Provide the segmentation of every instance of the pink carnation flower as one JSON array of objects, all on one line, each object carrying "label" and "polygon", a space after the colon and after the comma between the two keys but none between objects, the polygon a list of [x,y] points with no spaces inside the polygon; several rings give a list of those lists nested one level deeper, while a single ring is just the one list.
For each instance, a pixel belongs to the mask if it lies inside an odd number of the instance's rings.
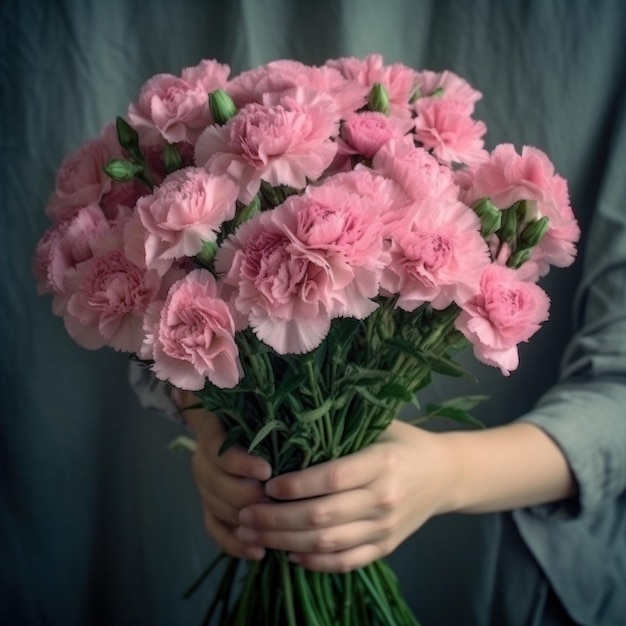
[{"label": "pink carnation flower", "polygon": [[183,69],[181,76],[182,80],[194,87],[201,87],[207,94],[218,89],[223,89],[226,87],[230,70],[228,65],[220,63],[213,59],[203,59],[199,64]]},{"label": "pink carnation flower", "polygon": [[111,190],[112,181],[105,173],[103,167],[113,158],[119,158],[121,154],[114,124],[108,124],[103,130],[101,136],[97,139],[86,142],[77,150],[64,159],[56,175],[55,182],[55,190],[50,199],[46,211],[48,216],[58,220],[66,218],[79,208],[92,204],[97,204],[105,194]]},{"label": "pink carnation flower", "polygon": [[546,273],[549,265],[564,267],[572,263],[576,254],[575,244],[580,236],[580,230],[571,207],[566,181],[555,173],[553,165],[545,153],[536,148],[524,146],[521,155],[517,154],[512,144],[501,144],[494,149],[488,161],[475,168],[473,172],[473,184],[464,197],[469,204],[482,197],[489,197],[498,208],[505,209],[522,200],[527,201],[528,214],[526,219],[531,222],[545,215],[549,220],[549,228],[545,236],[533,252],[532,261],[538,264],[538,272],[542,275]]},{"label": "pink carnation flower", "polygon": [[311,351],[320,344],[328,332],[332,318],[338,316],[365,317],[377,307],[370,299],[377,295],[379,278],[382,270],[382,239],[376,215],[361,210],[355,196],[338,185],[334,187],[319,187],[301,197],[293,196],[274,210],[263,213],[246,223],[224,242],[216,257],[216,270],[224,276],[224,283],[233,290],[235,307],[249,323],[259,338],[280,353],[301,353]]},{"label": "pink carnation flower", "polygon": [[456,199],[458,192],[450,168],[441,165],[435,158],[422,148],[415,146],[411,137],[405,137],[401,139],[392,139],[377,152],[373,159],[372,166],[375,171],[397,182],[411,199],[418,204],[435,199],[443,201]]},{"label": "pink carnation flower", "polygon": [[103,256],[95,257],[77,267],[73,278],[74,284],[73,292],[69,300],[64,318],[66,328],[71,337],[80,345],[89,349],[95,349],[107,345],[119,351],[138,352],[143,339],[143,318],[149,304],[156,298],[159,291],[160,280],[156,272],[143,270],[134,265],[120,251],[113,251]]},{"label": "pink carnation flower", "polygon": [[376,83],[382,84],[388,93],[390,104],[390,114],[399,117],[410,117],[410,103],[418,84],[418,73],[411,68],[400,63],[385,65],[382,56],[378,54],[372,54],[363,59],[352,57],[335,59],[327,61],[327,65],[339,70],[344,76],[370,89]]},{"label": "pink carnation flower", "polygon": [[487,246],[480,233],[480,223],[475,213],[468,207],[457,201],[435,202],[418,207],[412,217],[412,225],[399,228],[391,237],[391,260],[384,273],[381,285],[388,293],[398,295],[397,306],[410,312],[428,301],[434,309],[444,309],[454,302],[459,304],[465,301],[476,291],[481,270],[491,262]]},{"label": "pink carnation flower", "polygon": [[168,74],[157,74],[151,78],[142,86],[138,100],[130,104],[127,115],[133,126],[142,132],[142,140],[148,144],[160,143],[164,139],[170,143],[185,142],[194,143],[200,133],[211,121],[208,103],[208,93],[201,84],[191,84],[181,78]]},{"label": "pink carnation flower", "polygon": [[341,135],[340,152],[348,154],[359,154],[367,158],[373,157],[380,148],[392,138],[401,138],[414,128],[414,120],[389,117],[381,113],[366,111],[358,114],[354,114],[344,121],[341,128]]},{"label": "pink carnation flower", "polygon": [[[186,256],[193,256],[200,252],[203,242],[214,242],[223,222],[234,217],[237,187],[229,178],[211,175],[201,168],[187,168],[171,173],[152,195],[140,198],[137,203],[137,213],[145,231],[144,240],[145,262],[146,267],[157,270],[161,276],[170,267],[174,259]],[[138,241],[137,222],[133,221],[129,231],[131,239],[135,241],[135,248]],[[136,250],[130,256],[137,261]]]},{"label": "pink carnation flower", "polygon": [[173,284],[165,301],[151,304],[144,321],[145,340],[140,353],[141,357],[155,360],[152,368],[157,378],[169,381],[178,388],[197,391],[203,388],[207,379],[218,387],[229,388],[236,386],[243,374],[238,357],[238,349],[234,339],[235,328],[233,318],[227,305],[219,296],[215,280],[210,272],[199,269],[191,272]]},{"label": "pink carnation flower", "polygon": [[262,103],[267,94],[285,95],[299,87],[331,97],[334,101],[340,116],[345,117],[363,106],[366,102],[368,89],[352,80],[348,80],[337,70],[327,66],[318,67],[291,60],[278,60],[241,73],[230,82],[227,90],[239,108],[253,102]]},{"label": "pink carnation flower", "polygon": [[439,90],[443,90],[439,98],[456,100],[467,105],[469,115],[473,112],[475,103],[482,98],[482,93],[471,86],[467,81],[456,74],[447,70],[439,73],[427,70],[418,72],[417,83],[421,97],[428,97]]},{"label": "pink carnation flower", "polygon": [[274,185],[286,185],[301,189],[305,187],[308,179],[316,180],[332,162],[337,150],[337,145],[332,139],[337,135],[339,118],[335,105],[328,96],[316,94],[303,89],[296,89],[289,95],[276,96],[271,94],[264,98],[264,104],[249,104],[223,126],[211,126],[202,133],[196,145],[196,163],[214,174],[230,176],[240,187],[239,199],[247,205],[258,191],[262,180]]},{"label": "pink carnation flower", "polygon": [[485,161],[488,157],[487,151],[483,149],[484,143],[482,138],[487,130],[485,123],[472,119],[467,105],[457,100],[433,98],[423,98],[418,100],[415,106],[417,117],[415,125],[416,129],[416,139],[428,150],[432,150],[433,154],[442,162],[447,164],[456,163],[462,163],[473,165]]},{"label": "pink carnation flower", "polygon": [[496,265],[489,265],[482,273],[479,292],[462,305],[463,310],[456,322],[456,326],[474,345],[474,354],[480,361],[500,368],[503,374],[507,375],[518,367],[519,359],[517,344],[530,338],[549,317],[549,297],[539,286],[519,279],[517,273],[512,269]]},{"label": "pink carnation flower", "polygon": [[78,265],[92,258],[99,239],[105,236],[110,230],[110,225],[99,207],[95,205],[89,205],[78,210],[70,217],[56,224],[47,231],[38,243],[33,262],[33,270],[38,282],[39,293],[50,293],[54,295],[53,310],[56,315],[64,315],[70,292],[67,279]]}]

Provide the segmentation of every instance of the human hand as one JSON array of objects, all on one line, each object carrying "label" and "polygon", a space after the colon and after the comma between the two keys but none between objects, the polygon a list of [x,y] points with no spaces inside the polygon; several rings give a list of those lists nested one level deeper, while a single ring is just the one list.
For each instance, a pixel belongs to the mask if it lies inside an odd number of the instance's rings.
[{"label": "human hand", "polygon": [[184,411],[188,426],[197,436],[197,447],[192,458],[192,473],[197,486],[203,507],[204,523],[207,533],[223,551],[233,556],[254,560],[262,559],[265,552],[264,548],[244,543],[236,535],[239,512],[243,507],[266,500],[262,482],[270,478],[272,469],[267,462],[260,458],[250,455],[243,448],[233,447],[220,456],[218,453],[225,437],[225,433],[218,417],[201,409],[183,409],[198,402],[193,393],[177,391],[173,398]]},{"label": "human hand", "polygon": [[239,514],[240,526],[235,536],[246,545],[288,551],[292,560],[311,570],[335,572],[343,572],[358,568],[387,555],[432,516],[447,509],[446,495],[453,472],[439,437],[400,421],[394,421],[377,442],[357,453],[303,470],[276,477],[265,485],[265,494],[285,502],[258,502],[244,507]]}]

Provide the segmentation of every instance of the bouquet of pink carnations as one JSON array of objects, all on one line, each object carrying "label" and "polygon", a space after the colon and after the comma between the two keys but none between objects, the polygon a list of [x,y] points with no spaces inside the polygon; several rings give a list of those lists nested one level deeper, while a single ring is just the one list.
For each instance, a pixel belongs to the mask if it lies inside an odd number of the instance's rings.
[{"label": "bouquet of pink carnations", "polygon": [[[453,72],[416,71],[402,64],[385,65],[378,54],[363,59],[341,58],[315,68],[293,61],[275,61],[229,79],[229,67],[208,59],[176,76],[162,73],[147,81],[125,116],[63,161],[47,211],[55,223],[40,240],[33,263],[41,292],[52,294],[54,314],[62,316],[71,338],[88,349],[108,346],[131,354],[161,380],[197,394],[200,405],[219,416],[229,433],[222,449],[237,444],[269,460],[276,475],[345,455],[370,444],[431,379],[432,372],[456,376],[464,372],[452,357],[457,350],[470,345],[479,361],[498,367],[506,375],[518,366],[518,343],[528,340],[548,317],[549,298],[536,282],[552,265],[567,266],[573,261],[579,229],[569,204],[567,185],[541,150],[502,144],[489,153],[484,148],[485,124],[472,116],[481,94]],[[416,624],[388,567],[381,561],[342,575],[307,571],[273,550],[261,561],[248,564],[237,597],[233,596],[241,563],[230,558],[205,622],[219,610],[221,625]],[[473,398],[428,407],[428,413],[469,421]]]}]

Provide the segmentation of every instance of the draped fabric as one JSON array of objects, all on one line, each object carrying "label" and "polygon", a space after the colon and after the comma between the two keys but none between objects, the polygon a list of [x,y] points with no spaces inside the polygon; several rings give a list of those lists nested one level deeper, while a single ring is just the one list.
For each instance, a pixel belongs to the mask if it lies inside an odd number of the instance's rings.
[{"label": "draped fabric", "polygon": [[89,352],[74,345],[50,309],[50,300],[37,295],[29,264],[37,240],[48,225],[43,211],[61,159],[125,110],[146,78],[160,72],[176,73],[206,57],[230,64],[233,74],[279,57],[319,64],[332,57],[382,53],[387,62],[401,62],[418,69],[453,70],[485,94],[475,114],[487,123],[489,148],[500,142],[535,145],[546,151],[570,184],[571,199],[584,233],[581,257],[572,268],[554,271],[542,282],[553,300],[550,322],[521,352],[521,368],[509,378],[464,358],[480,382],[439,379],[425,394],[430,398],[486,392],[491,397],[476,415],[491,426],[524,416],[543,395],[542,406],[528,417],[551,434],[567,454],[582,489],[575,517],[566,506],[521,511],[511,516],[446,516],[430,521],[390,557],[413,608],[425,626],[537,624],[549,593],[554,595],[577,624],[616,626],[626,621],[626,411],[626,10],[621,0],[530,2],[526,0],[457,2],[442,0],[319,0],[307,3],[273,0],[205,1],[71,0],[5,0],[0,5],[0,188],[1,192],[0,417],[0,623],[53,626],[198,624],[207,601],[202,593],[184,602],[180,595],[216,551],[204,532],[188,456],[166,449],[181,428],[140,406],[128,384],[128,358],[110,351]]}]

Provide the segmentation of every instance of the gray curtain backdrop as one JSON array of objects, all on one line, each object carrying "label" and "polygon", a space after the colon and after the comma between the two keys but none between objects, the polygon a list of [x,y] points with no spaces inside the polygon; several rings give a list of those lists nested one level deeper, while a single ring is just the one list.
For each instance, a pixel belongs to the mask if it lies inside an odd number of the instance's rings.
[{"label": "gray curtain backdrop", "polygon": [[[141,409],[127,383],[127,357],[108,351],[89,352],[74,345],[50,310],[50,300],[37,295],[29,264],[37,240],[48,225],[43,210],[61,159],[125,109],[147,77],[159,72],[176,73],[206,57],[231,64],[232,74],[279,57],[321,64],[328,58],[381,52],[388,62],[400,61],[419,69],[452,69],[485,93],[476,115],[487,122],[489,147],[504,141],[538,146],[550,154],[559,172],[569,178],[573,200],[584,230],[600,193],[601,174],[614,150],[612,131],[626,78],[623,38],[626,32],[621,1],[533,1],[317,0],[313,2],[258,0],[222,1],[166,0],[1,0],[0,7],[0,335],[0,623],[50,626],[198,624],[207,601],[203,592],[183,603],[181,593],[216,551],[204,532],[187,454],[170,453],[166,445],[181,432],[177,426]],[[390,558],[415,611],[426,626],[460,624],[487,625],[505,555],[499,516],[449,516],[431,521]],[[442,398],[467,392],[491,394],[478,416],[492,426],[521,416],[557,378],[560,355],[569,335],[573,292],[583,264],[553,273],[543,282],[554,301],[550,322],[521,352],[521,369],[508,379],[467,359],[480,382],[440,379],[427,394]],[[534,601],[520,591],[506,596],[522,615]]]}]

